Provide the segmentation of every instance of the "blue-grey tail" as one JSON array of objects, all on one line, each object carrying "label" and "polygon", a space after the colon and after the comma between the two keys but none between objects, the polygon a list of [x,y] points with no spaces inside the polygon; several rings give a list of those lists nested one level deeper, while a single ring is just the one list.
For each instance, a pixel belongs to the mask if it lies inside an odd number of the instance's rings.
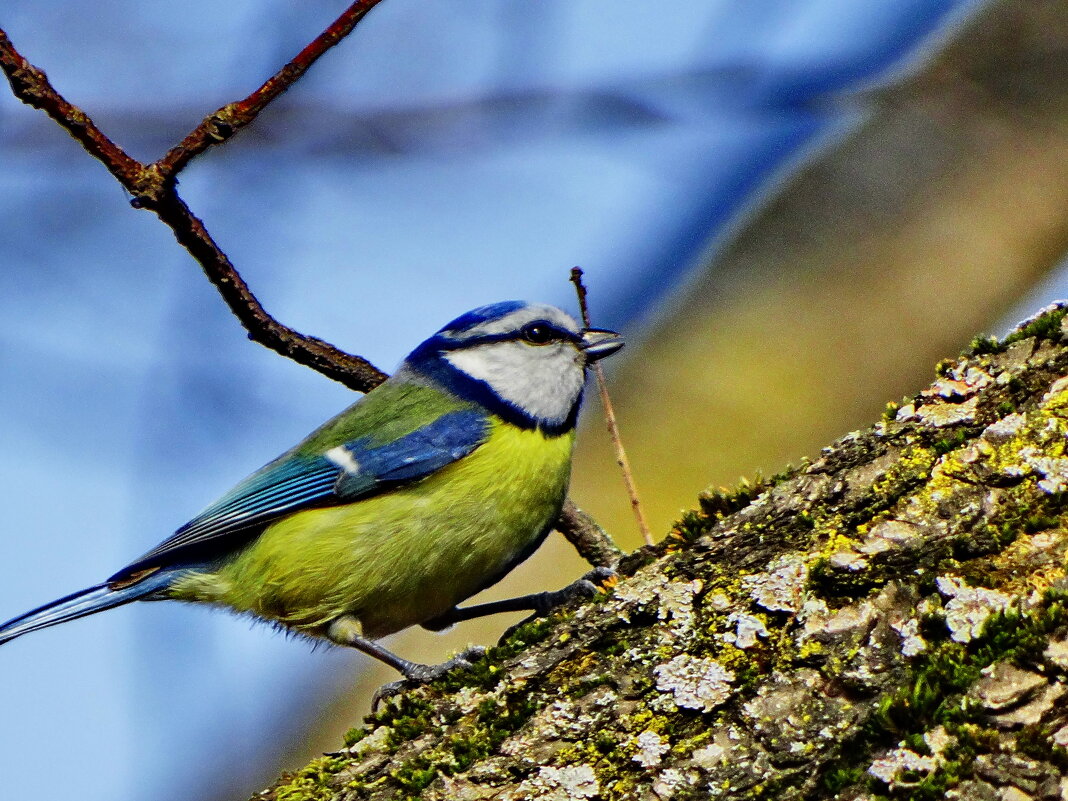
[{"label": "blue-grey tail", "polygon": [[135,584],[119,588],[114,588],[105,583],[85,589],[39,607],[0,625],[0,645],[27,633],[76,619],[147,597],[166,586],[174,576],[161,572],[150,576]]}]

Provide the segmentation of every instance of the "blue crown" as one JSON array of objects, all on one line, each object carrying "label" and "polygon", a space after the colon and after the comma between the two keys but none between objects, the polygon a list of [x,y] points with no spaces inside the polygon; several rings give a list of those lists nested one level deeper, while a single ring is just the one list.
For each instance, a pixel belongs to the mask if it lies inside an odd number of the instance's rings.
[{"label": "blue crown", "polygon": [[482,306],[467,312],[452,321],[440,329],[438,333],[461,333],[487,321],[498,319],[529,305],[526,301],[512,300],[498,302]]}]

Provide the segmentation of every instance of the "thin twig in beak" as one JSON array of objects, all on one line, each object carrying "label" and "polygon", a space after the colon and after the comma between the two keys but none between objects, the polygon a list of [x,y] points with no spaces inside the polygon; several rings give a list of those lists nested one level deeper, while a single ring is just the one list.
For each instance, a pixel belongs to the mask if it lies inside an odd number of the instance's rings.
[{"label": "thin twig in beak", "polygon": [[[646,544],[651,546],[654,542],[643,512],[632,470],[620,437],[613,406],[610,399],[601,365],[595,361],[591,365],[594,370],[602,403],[604,408],[609,435],[615,449],[617,462],[621,470],[632,508],[639,530]],[[583,271],[577,266],[571,269],[570,280],[575,285],[583,323],[586,328],[591,327],[586,297],[587,291],[582,281]]]}]

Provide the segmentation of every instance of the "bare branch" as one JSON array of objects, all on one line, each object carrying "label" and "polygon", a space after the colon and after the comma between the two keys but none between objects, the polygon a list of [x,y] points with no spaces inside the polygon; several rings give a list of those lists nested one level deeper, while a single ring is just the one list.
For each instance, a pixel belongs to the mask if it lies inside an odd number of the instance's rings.
[{"label": "bare branch", "polygon": [[160,203],[150,206],[159,218],[172,229],[177,240],[201,266],[203,271],[249,334],[249,338],[300,364],[311,368],[357,391],[367,392],[389,377],[365,359],[348,353],[321,339],[300,333],[280,323],[267,313],[225,254],[214,241],[202,223],[175,192],[168,192]]},{"label": "bare branch", "polygon": [[243,100],[225,105],[206,118],[177,145],[155,164],[161,179],[170,183],[192,158],[211,147],[222,143],[253,121],[264,108],[292,85],[328,50],[341,41],[380,0],[357,0],[342,13],[334,22],[258,89]]},{"label": "bare branch", "polygon": [[[16,49],[6,33],[0,28],[0,67],[7,77],[16,98],[45,112],[100,161],[133,197],[132,206],[152,210],[173,232],[178,242],[194,257],[229,307],[249,333],[250,339],[358,391],[367,392],[387,377],[364,358],[349,354],[318,338],[304,335],[282,324],[266,312],[223,251],[176,192],[174,177],[190,159],[222,138],[199,144],[193,141],[198,131],[204,136],[211,136],[207,123],[218,115],[213,115],[156,164],[145,165],[130,156],[102,132],[82,110],[65,99],[53,88],[44,72],[30,64]],[[236,129],[248,124],[268,103],[299,79],[319,56],[345,36],[379,0],[361,0],[355,3],[293,60],[245,100],[223,108],[241,108]]]},{"label": "bare branch", "polygon": [[14,95],[24,103],[38,109],[42,110],[62,127],[92,155],[104,164],[120,183],[130,191],[137,185],[145,166],[128,155],[105,135],[81,109],[68,102],[54,90],[44,72],[31,64],[17,51],[4,30],[0,29],[0,67],[8,78]]},{"label": "bare branch", "polygon": [[593,518],[576,506],[572,500],[568,498],[555,525],[556,529],[574,546],[577,552],[593,566],[614,568],[624,553]]}]

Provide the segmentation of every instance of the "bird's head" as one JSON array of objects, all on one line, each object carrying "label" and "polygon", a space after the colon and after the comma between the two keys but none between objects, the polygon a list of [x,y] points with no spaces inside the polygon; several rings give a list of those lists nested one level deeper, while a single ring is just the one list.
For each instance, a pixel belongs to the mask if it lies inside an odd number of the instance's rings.
[{"label": "bird's head", "polygon": [[565,431],[574,425],[582,395],[586,368],[590,363],[620,350],[624,340],[613,331],[582,328],[572,317],[555,306],[508,301],[477,308],[450,322],[408,356],[403,367],[433,379],[458,396],[480,403],[511,422],[528,427],[538,427],[551,432]]}]

